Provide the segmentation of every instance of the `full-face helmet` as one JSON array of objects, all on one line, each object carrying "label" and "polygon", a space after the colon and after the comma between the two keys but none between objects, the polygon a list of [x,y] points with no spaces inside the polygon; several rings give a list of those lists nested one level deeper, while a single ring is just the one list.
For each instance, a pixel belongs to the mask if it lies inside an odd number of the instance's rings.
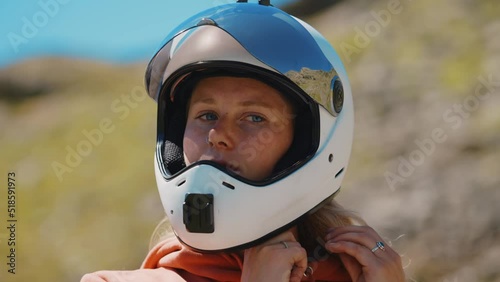
[{"label": "full-face helmet", "polygon": [[[294,225],[306,215],[313,212],[339,191],[347,166],[351,150],[353,130],[353,106],[350,86],[344,67],[339,57],[327,40],[308,24],[263,1],[256,3],[239,2],[218,6],[201,12],[186,20],[169,34],[148,65],[146,75],[146,87],[149,94],[158,103],[157,142],[155,157],[155,173],[161,200],[174,232],[181,242],[191,248],[200,251],[227,251],[247,248],[282,232]],[[196,82],[205,76],[227,76],[250,77],[265,82],[279,91],[296,106],[294,139],[288,151],[279,162],[271,176],[260,181],[252,181],[235,174],[214,162],[200,161],[186,166],[183,157],[183,136],[186,123],[186,104]]]}]

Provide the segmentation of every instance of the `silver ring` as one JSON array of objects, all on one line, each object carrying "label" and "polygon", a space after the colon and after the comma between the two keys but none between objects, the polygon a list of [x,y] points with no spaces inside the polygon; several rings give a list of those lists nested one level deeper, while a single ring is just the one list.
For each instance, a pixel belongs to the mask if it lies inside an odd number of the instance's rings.
[{"label": "silver ring", "polygon": [[284,241],[280,241],[280,243],[284,245],[285,249],[289,248],[288,247],[287,243]]},{"label": "silver ring", "polygon": [[312,276],[314,272],[313,268],[310,266],[309,265],[306,269],[306,270],[303,274],[304,277],[309,277],[310,275]]},{"label": "silver ring", "polygon": [[376,241],[376,246],[370,250],[373,252],[377,251],[379,249],[383,251],[385,251],[385,244],[384,246],[383,242],[378,241],[377,243]]},{"label": "silver ring", "polygon": [[206,139],[206,143],[209,144],[210,144],[209,137],[207,135]]}]

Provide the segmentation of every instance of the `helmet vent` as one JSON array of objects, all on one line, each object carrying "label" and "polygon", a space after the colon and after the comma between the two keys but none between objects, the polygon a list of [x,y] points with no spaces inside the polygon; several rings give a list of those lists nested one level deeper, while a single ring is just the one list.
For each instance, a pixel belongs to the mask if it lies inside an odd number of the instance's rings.
[{"label": "helmet vent", "polygon": [[179,187],[185,183],[187,181],[184,179],[182,180],[181,181],[177,183],[177,187]]},{"label": "helmet vent", "polygon": [[344,99],[344,92],[343,88],[342,83],[338,78],[334,80],[333,85],[332,102],[334,110],[337,114],[340,113],[343,107]]},{"label": "helmet vent", "polygon": [[[262,5],[267,6],[271,6],[270,0],[259,0],[259,4]],[[237,0],[237,3],[246,3],[249,1],[247,0]]]},{"label": "helmet vent", "polygon": [[217,26],[217,24],[213,19],[207,18],[202,18],[197,24],[197,26],[208,25]]},{"label": "helmet vent", "polygon": [[222,185],[226,186],[226,187],[231,189],[234,190],[235,188],[235,186],[231,184],[224,181],[223,183],[222,181]]},{"label": "helmet vent", "polygon": [[335,178],[337,178],[341,173],[342,175],[342,173],[344,170],[344,168],[341,169],[336,173]]}]

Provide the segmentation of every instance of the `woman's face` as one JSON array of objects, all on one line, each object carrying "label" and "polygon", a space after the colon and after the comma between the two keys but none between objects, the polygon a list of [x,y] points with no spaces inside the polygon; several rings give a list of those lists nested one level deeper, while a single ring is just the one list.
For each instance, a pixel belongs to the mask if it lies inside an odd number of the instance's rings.
[{"label": "woman's face", "polygon": [[184,157],[186,165],[202,160],[210,160],[224,166],[229,170],[247,179],[256,181],[262,180],[271,174],[276,164],[289,148],[293,137],[293,111],[289,102],[275,89],[257,80],[249,78],[223,77],[213,77],[201,80],[194,90],[188,105],[188,111],[187,122],[183,141]]}]

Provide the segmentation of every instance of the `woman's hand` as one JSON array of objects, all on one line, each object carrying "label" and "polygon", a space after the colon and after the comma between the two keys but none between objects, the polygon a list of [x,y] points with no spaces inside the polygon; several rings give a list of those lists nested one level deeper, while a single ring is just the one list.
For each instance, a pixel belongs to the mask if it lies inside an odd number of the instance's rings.
[{"label": "woman's hand", "polygon": [[[348,226],[346,227],[340,227],[330,230],[325,239],[325,247],[328,251],[338,254],[351,278],[355,282],[396,282],[405,281],[405,275],[402,266],[401,257],[385,243],[379,235],[370,226]],[[378,242],[382,242],[383,247],[376,248]]]},{"label": "woman's hand", "polygon": [[306,251],[297,241],[291,231],[287,231],[258,246],[245,250],[243,268],[241,282],[299,282],[303,277],[307,267],[307,256]]}]

